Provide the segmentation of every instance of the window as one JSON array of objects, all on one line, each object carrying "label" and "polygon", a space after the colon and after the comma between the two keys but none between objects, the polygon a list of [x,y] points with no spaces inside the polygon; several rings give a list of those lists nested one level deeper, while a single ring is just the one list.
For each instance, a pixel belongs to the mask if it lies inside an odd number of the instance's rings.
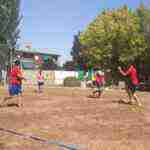
[{"label": "window", "polygon": [[25,61],[21,63],[23,64],[22,65],[23,69],[33,69],[31,70],[36,69],[36,66],[34,62],[30,61]]}]

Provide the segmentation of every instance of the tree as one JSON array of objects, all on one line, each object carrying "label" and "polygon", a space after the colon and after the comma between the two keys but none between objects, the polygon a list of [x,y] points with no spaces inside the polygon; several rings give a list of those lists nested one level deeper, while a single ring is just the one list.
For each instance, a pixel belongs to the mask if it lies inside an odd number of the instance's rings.
[{"label": "tree", "polygon": [[150,9],[146,8],[143,3],[141,3],[136,12],[137,12],[138,17],[139,17],[140,21],[141,33],[142,31],[145,35],[146,36],[149,38],[150,38]]},{"label": "tree", "polygon": [[74,36],[73,46],[72,49],[71,54],[75,63],[78,63],[80,61],[79,58],[81,49],[81,45],[79,40],[80,32],[78,32],[78,34]]},{"label": "tree", "polygon": [[141,4],[137,10],[137,14],[140,20],[140,29],[141,35],[142,33],[144,37],[147,45],[145,46],[147,46],[145,51],[142,56],[143,60],[144,61],[145,61],[149,60],[150,56],[150,9],[146,8],[142,2]]},{"label": "tree", "polygon": [[63,64],[63,69],[68,70],[66,71],[71,71],[75,70],[76,66],[75,68],[75,64],[74,61],[68,61]]},{"label": "tree", "polygon": [[11,59],[13,59],[12,57],[15,51],[15,49],[17,45],[17,41],[19,37],[19,33],[20,31],[18,27],[21,19],[20,14],[20,0],[0,0],[0,60],[4,60],[9,64]]},{"label": "tree", "polygon": [[[82,52],[82,51],[86,49],[86,46],[82,45],[80,41],[80,37],[81,33],[80,30],[74,37],[74,39],[71,53],[73,61],[71,63],[73,66],[79,69],[83,69],[84,64],[88,63],[87,62],[87,58],[85,57],[84,56]],[[69,63],[71,62],[66,62]]]},{"label": "tree", "polygon": [[145,50],[146,46],[144,35],[140,34],[140,21],[138,17],[135,12],[129,10],[127,6],[125,6],[118,9],[104,11],[95,18],[95,20],[91,22],[84,32],[81,33],[80,37],[80,41],[82,45],[86,45],[87,49],[81,52],[83,56],[88,58],[90,64],[99,64],[104,68],[108,69],[109,67],[113,72],[115,77],[117,70],[117,66],[122,64],[126,64],[131,61],[135,61]]},{"label": "tree", "polygon": [[136,11],[138,18],[139,16],[140,24],[140,35],[141,33],[144,37],[146,45],[145,51],[144,51],[139,59],[140,64],[139,66],[139,70],[143,70],[141,71],[140,72],[140,76],[143,76],[144,77],[143,81],[144,80],[149,77],[150,71],[149,65],[150,63],[150,9],[146,8],[142,2],[139,7],[138,7]]}]

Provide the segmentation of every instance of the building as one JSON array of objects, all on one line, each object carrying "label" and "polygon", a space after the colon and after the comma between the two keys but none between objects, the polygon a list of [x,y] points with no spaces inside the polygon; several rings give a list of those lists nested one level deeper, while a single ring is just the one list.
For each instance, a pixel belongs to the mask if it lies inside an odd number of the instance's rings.
[{"label": "building", "polygon": [[56,70],[58,68],[59,64],[59,59],[60,55],[59,55],[54,52],[51,52],[53,51],[47,49],[45,50],[46,52],[43,52],[44,50],[40,49],[26,48],[18,50],[17,50],[15,54],[15,57],[21,61],[22,67],[25,70],[35,70],[39,68],[39,67],[43,69],[44,70]]}]

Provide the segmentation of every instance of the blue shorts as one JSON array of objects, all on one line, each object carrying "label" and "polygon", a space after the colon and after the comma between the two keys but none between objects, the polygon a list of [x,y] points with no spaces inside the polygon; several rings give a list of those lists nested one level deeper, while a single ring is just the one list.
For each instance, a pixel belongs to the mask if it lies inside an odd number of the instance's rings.
[{"label": "blue shorts", "polygon": [[9,93],[11,96],[18,95],[21,93],[22,93],[22,89],[21,85],[15,84],[11,84],[13,85],[9,85]]}]

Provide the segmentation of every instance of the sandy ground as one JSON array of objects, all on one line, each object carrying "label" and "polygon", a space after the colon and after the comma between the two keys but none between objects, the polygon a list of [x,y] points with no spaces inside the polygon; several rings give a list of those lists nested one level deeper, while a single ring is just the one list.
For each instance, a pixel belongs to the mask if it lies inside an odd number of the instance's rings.
[{"label": "sandy ground", "polygon": [[[104,92],[101,99],[87,98],[91,91],[87,90],[63,88],[53,88],[45,89],[44,93],[40,94],[36,93],[33,88],[28,88],[24,91],[22,99],[24,103],[24,108],[19,108],[13,105],[5,107],[0,108],[0,127],[17,131],[17,132],[40,137],[44,139],[60,141],[66,144],[75,144],[79,149],[92,150],[150,150],[150,145],[149,141],[150,137],[150,93],[146,92],[139,92],[138,94],[142,100],[143,104],[142,108],[132,105],[123,104],[119,104],[118,101],[121,98],[126,98],[126,94],[124,90],[108,90]],[[60,150],[60,147],[56,145],[49,145],[40,143],[37,141],[24,139],[15,135],[7,133],[0,131],[0,150]],[[6,90],[0,88],[0,94],[1,98],[6,95]],[[16,102],[16,100],[11,100],[8,104],[12,104]]]}]

